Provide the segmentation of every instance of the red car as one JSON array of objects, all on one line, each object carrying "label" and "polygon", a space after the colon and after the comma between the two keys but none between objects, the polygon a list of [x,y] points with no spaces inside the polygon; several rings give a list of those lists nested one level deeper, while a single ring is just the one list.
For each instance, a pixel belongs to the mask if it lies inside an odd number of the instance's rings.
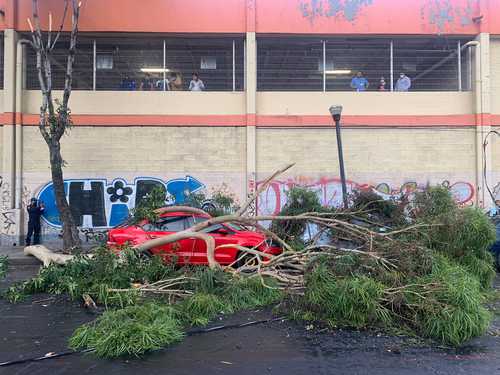
[{"label": "red car", "polygon": [[[116,249],[125,244],[136,245],[155,238],[187,229],[197,223],[208,220],[212,216],[183,212],[168,212],[160,215],[159,219],[154,224],[145,220],[136,225],[125,224],[112,229],[108,232],[108,247]],[[215,239],[216,248],[221,245],[233,244],[251,248],[255,246],[257,250],[277,256],[283,250],[260,232],[254,231],[233,223],[225,223],[210,226],[201,231],[210,235]],[[167,263],[175,256],[179,265],[208,265],[206,243],[202,240],[190,238],[153,248],[149,251],[153,255],[161,255]],[[229,265],[236,261],[242,253],[236,248],[228,247],[215,250],[215,260],[222,265]]]}]

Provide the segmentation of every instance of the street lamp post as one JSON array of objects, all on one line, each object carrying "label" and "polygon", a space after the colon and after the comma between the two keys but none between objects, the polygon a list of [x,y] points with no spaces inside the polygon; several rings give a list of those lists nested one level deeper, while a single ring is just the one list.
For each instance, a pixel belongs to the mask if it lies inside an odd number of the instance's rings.
[{"label": "street lamp post", "polygon": [[345,172],[344,166],[343,151],[341,137],[340,122],[342,110],[342,106],[331,106],[329,110],[335,123],[338,152],[339,163],[340,167],[340,173],[342,188],[342,195],[344,207],[346,210],[348,207],[347,192]]}]

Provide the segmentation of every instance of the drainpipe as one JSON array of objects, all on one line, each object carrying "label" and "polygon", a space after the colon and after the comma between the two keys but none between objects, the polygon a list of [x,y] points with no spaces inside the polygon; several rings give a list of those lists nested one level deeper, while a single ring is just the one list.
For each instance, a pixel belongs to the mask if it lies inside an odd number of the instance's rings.
[{"label": "drainpipe", "polygon": [[23,111],[22,104],[22,100],[23,86],[22,82],[23,76],[23,68],[24,46],[28,41],[21,38],[16,45],[16,66],[15,73],[16,71],[15,82],[15,201],[14,199],[16,209],[22,209],[23,186],[22,179],[22,171],[23,167],[22,150],[23,142],[22,115]]}]

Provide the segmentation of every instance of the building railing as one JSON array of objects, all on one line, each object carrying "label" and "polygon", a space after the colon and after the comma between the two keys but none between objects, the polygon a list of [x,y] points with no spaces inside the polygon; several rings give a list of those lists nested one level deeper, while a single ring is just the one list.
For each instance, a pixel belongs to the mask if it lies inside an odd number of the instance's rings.
[{"label": "building railing", "polygon": [[[163,38],[155,36],[139,37],[114,37],[108,36],[91,38],[87,36],[81,36],[78,42],[77,54],[75,59],[73,87],[76,90],[112,90],[135,91],[189,91],[193,73],[197,73],[206,91],[242,91],[244,87],[244,43],[242,38]],[[64,84],[67,50],[67,41],[61,40],[54,52],[52,64],[53,74],[53,85],[55,89],[62,89]],[[36,67],[36,56],[31,48],[26,49],[25,89],[38,89],[39,85]]]},{"label": "building railing", "polygon": [[258,53],[257,86],[259,91],[460,91],[471,90],[472,82],[472,60],[470,50],[462,48],[466,40],[443,38],[421,38],[411,37],[394,39],[371,37],[333,38],[329,39],[292,37],[272,38],[258,38]]},{"label": "building railing", "polygon": [[[279,37],[260,37],[257,41],[257,91],[472,91],[473,73],[473,61],[471,49],[463,47],[469,39],[438,37],[372,37],[320,38],[283,36]],[[187,91],[191,89],[192,74],[196,72],[206,91],[245,91],[245,42],[243,37],[212,36],[192,38],[184,37],[172,37],[166,38],[152,34],[141,37],[108,35],[95,37],[82,34],[79,41],[74,71],[74,90],[144,91]],[[63,89],[66,60],[67,42],[63,39],[55,50],[53,64],[54,89]],[[33,49],[26,48],[25,89],[39,89]]]}]

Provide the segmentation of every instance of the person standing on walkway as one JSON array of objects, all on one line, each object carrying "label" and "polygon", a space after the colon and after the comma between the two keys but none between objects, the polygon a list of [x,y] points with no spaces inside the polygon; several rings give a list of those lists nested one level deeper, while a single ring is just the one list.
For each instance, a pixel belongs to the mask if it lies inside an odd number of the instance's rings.
[{"label": "person standing on walkway", "polygon": [[203,82],[199,77],[198,73],[193,73],[192,78],[191,82],[190,80],[189,90],[192,91],[201,91],[205,90],[205,87]]},{"label": "person standing on walkway", "polygon": [[396,84],[395,91],[404,92],[408,91],[409,90],[411,86],[411,82],[410,78],[403,73],[400,73],[400,77],[397,81]]},{"label": "person standing on walkway", "polygon": [[30,204],[27,206],[28,218],[28,231],[26,239],[26,246],[31,246],[31,238],[33,235],[33,245],[37,245],[40,243],[40,239],[41,225],[40,220],[41,216],[44,212],[45,208],[42,202],[39,204],[36,198],[31,198]]},{"label": "person standing on walkway", "polygon": [[352,78],[350,86],[358,92],[366,91],[368,88],[369,84],[368,80],[364,77],[362,72],[358,71],[356,75]]}]

